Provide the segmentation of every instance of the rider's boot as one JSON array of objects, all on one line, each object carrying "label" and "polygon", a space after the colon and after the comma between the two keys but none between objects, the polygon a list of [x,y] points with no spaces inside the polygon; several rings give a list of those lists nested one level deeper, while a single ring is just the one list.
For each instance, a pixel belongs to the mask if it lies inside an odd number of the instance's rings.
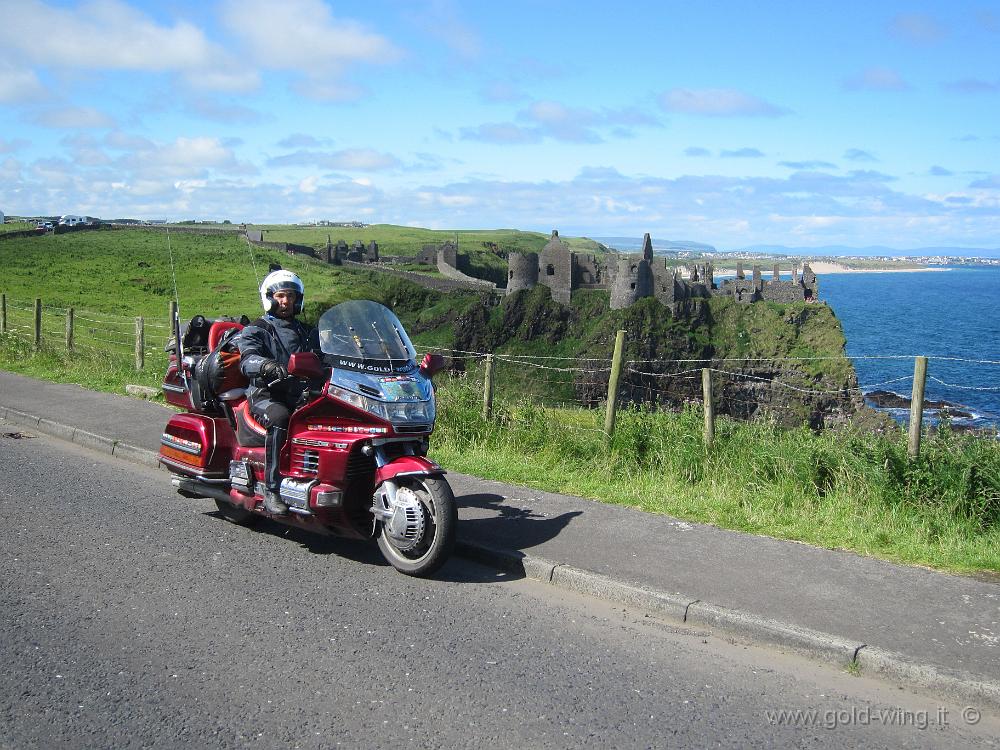
[{"label": "rider's boot", "polygon": [[287,505],[281,499],[279,490],[281,479],[279,471],[279,461],[280,451],[287,436],[287,429],[280,427],[272,427],[266,432],[265,445],[265,485],[267,489],[264,495],[264,506],[268,512],[278,515],[285,515],[288,511]]},{"label": "rider's boot", "polygon": [[267,511],[276,515],[285,515],[288,511],[288,507],[281,499],[278,491],[267,489],[264,495],[264,506]]}]

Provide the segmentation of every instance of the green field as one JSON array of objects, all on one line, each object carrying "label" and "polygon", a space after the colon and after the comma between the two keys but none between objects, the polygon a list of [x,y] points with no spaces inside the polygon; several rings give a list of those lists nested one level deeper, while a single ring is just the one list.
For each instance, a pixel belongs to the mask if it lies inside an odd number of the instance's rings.
[{"label": "green field", "polygon": [[[253,228],[264,230],[266,241],[297,243],[317,247],[325,246],[328,236],[334,244],[342,239],[350,245],[359,240],[366,244],[372,240],[378,242],[380,254],[398,256],[414,256],[427,244],[440,244],[447,241],[457,241],[460,253],[480,252],[493,245],[502,250],[521,252],[539,252],[549,239],[548,235],[511,229],[483,230],[434,230],[391,225],[377,224],[361,228],[344,227],[280,226],[259,225]],[[586,253],[602,253],[602,246],[593,240],[567,237],[562,239],[575,251]]]},{"label": "green field", "polygon": [[[701,410],[696,404],[677,414],[626,409],[610,444],[602,433],[603,411],[545,405],[528,390],[500,389],[493,419],[482,418],[482,364],[473,357],[462,374],[439,377],[440,418],[432,455],[450,468],[508,482],[567,492],[722,526],[955,571],[1000,571],[1000,441],[953,433],[948,428],[926,438],[919,461],[907,461],[905,435],[898,428],[877,436],[847,429],[819,434],[806,429],[781,429],[766,420],[747,424],[718,418],[716,444],[710,453],[701,446]],[[541,289],[518,299],[517,320],[504,322],[514,307],[484,307],[476,294],[443,295],[373,271],[334,267],[304,257],[254,250],[236,235],[206,236],[133,230],[84,232],[0,241],[0,291],[6,295],[11,333],[0,337],[0,368],[120,393],[127,382],[158,386],[165,365],[166,311],[176,283],[182,316],[259,315],[258,280],[277,261],[301,275],[307,286],[307,318],[315,319],[328,305],[350,298],[373,298],[394,308],[421,347],[452,347],[456,314],[470,321],[478,351],[494,351],[489,342],[506,330],[505,352],[569,357],[609,339],[618,327],[668,338],[689,349],[712,345],[752,354],[768,350],[785,354],[792,345],[804,357],[842,347],[840,329],[823,322],[825,308],[790,305],[735,306],[713,300],[711,321],[692,324],[666,318],[651,300],[612,314],[602,291],[575,295],[567,323]],[[132,363],[132,331],[137,314],[147,319],[147,368],[137,373]],[[35,353],[30,339],[31,301],[43,299],[43,348]],[[556,376],[510,365],[498,375],[516,384]],[[66,309],[76,310],[77,349],[67,354],[62,339]],[[799,332],[794,342],[786,339],[792,322]],[[542,329],[552,340],[530,338]],[[628,355],[641,359],[638,347]]]},{"label": "green field", "polygon": [[0,224],[0,234],[10,233],[27,230],[35,228],[35,224],[30,222],[16,221]]}]

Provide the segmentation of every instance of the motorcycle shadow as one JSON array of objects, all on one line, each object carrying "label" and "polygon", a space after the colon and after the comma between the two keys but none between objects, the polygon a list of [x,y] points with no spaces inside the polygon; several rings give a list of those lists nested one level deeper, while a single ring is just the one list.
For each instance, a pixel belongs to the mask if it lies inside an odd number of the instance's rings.
[{"label": "motorcycle shadow", "polygon": [[[373,541],[353,539],[323,534],[289,525],[262,517],[252,526],[247,528],[249,532],[268,534],[293,542],[313,554],[320,555],[335,555],[356,562],[384,567],[389,567]],[[206,511],[205,515],[225,523],[229,523],[219,511]]]},{"label": "motorcycle shadow", "polygon": [[[505,496],[488,493],[458,495],[457,500],[460,516],[458,527],[458,538],[463,541],[481,544],[491,548],[520,552],[542,544],[558,536],[576,516],[582,515],[582,511],[569,511],[556,516],[549,516],[531,509],[504,504]],[[490,515],[484,515],[481,511],[485,511]]]},{"label": "motorcycle shadow", "polygon": [[[322,534],[288,525],[262,517],[254,526],[246,528],[248,532],[269,534],[295,543],[312,554],[323,556],[332,555],[354,562],[380,568],[391,568],[373,540],[360,540]],[[495,583],[523,578],[523,573],[486,567],[478,563],[453,555],[449,561],[430,578],[434,580],[457,583]],[[206,511],[205,515],[225,523],[229,523],[219,511]],[[459,541],[461,541],[462,525],[460,520],[458,528]]]}]

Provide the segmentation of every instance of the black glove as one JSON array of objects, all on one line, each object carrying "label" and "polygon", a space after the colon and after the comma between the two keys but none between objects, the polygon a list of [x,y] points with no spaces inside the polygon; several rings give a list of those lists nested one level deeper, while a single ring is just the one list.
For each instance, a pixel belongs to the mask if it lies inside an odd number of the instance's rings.
[{"label": "black glove", "polygon": [[260,369],[260,375],[262,380],[267,383],[272,384],[287,379],[289,374],[286,368],[274,360],[267,360],[262,365]]}]

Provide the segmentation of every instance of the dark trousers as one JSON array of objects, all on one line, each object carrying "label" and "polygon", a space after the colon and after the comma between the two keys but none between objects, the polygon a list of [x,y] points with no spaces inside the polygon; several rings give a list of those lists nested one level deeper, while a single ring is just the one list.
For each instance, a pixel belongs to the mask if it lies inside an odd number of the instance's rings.
[{"label": "dark trousers", "polygon": [[254,400],[250,406],[250,411],[260,424],[266,428],[265,445],[265,486],[268,491],[279,492],[281,478],[279,470],[279,462],[280,452],[287,439],[287,428],[291,414],[289,407],[283,403],[267,398]]}]

